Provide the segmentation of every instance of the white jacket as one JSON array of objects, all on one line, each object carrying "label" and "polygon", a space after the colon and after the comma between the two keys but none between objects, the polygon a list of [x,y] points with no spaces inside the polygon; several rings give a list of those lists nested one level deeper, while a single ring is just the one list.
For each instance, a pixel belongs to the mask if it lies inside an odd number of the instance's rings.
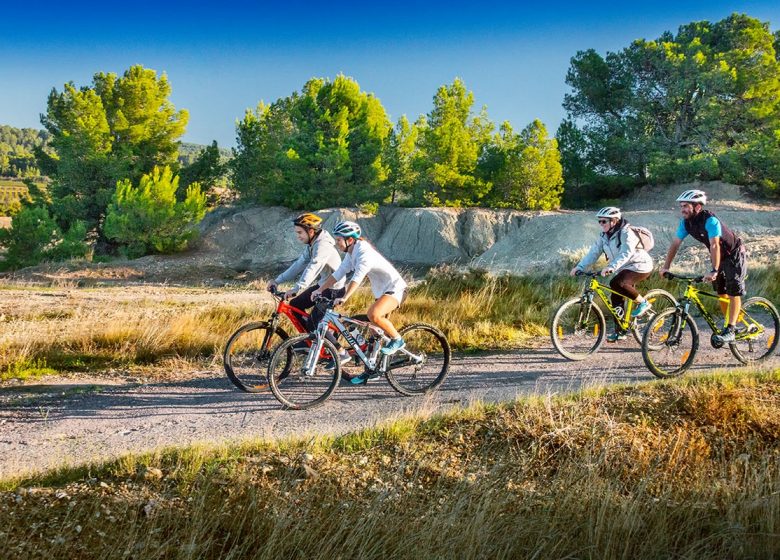
[{"label": "white jacket", "polygon": [[608,261],[608,266],[616,273],[624,269],[640,273],[653,272],[653,258],[644,249],[637,247],[641,243],[639,238],[626,223],[621,229],[613,233],[611,237],[602,232],[587,254],[583,257],[577,266],[580,270],[585,270],[596,262],[602,253],[606,254]]},{"label": "white jacket", "polygon": [[346,253],[340,267],[333,274],[334,278],[340,281],[344,279],[348,273],[354,271],[351,281],[355,282],[359,285],[365,278],[369,278],[373,295],[377,299],[387,292],[391,294],[400,301],[407,285],[399,273],[368,241],[358,240],[355,244],[351,253]]},{"label": "white jacket", "polygon": [[[290,266],[274,280],[278,284],[293,280],[296,276],[300,275],[293,289],[296,293],[300,293],[311,285],[319,274],[319,285],[323,284],[326,279],[341,265],[341,258],[332,235],[325,230],[321,230],[314,240]],[[333,288],[340,288],[344,287],[344,280],[336,284]]]}]

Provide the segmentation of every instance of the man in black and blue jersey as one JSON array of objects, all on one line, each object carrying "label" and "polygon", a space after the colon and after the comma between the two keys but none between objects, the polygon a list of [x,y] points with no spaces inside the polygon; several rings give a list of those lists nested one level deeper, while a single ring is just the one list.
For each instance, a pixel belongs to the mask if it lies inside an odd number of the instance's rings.
[{"label": "man in black and blue jersey", "polygon": [[[683,192],[677,199],[680,204],[681,220],[676,234],[667,253],[666,260],[659,273],[663,276],[667,272],[684,238],[689,235],[708,247],[712,264],[712,270],[704,276],[704,280],[712,282],[714,290],[721,296],[727,296],[730,301],[728,308],[728,323],[725,329],[715,336],[715,340],[724,344],[735,341],[735,325],[741,309],[741,299],[746,294],[745,281],[747,271],[746,251],[741,239],[731,230],[713,213],[703,208],[708,200],[704,191],[694,189]],[[721,305],[725,315],[727,305],[722,302]]]}]

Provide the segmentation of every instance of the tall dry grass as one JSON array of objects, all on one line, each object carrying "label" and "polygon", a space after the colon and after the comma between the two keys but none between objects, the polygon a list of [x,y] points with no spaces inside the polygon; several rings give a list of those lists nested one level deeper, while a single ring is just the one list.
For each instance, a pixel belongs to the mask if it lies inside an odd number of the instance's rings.
[{"label": "tall dry grass", "polygon": [[0,551],[12,558],[622,558],[773,558],[780,554],[780,372],[737,376],[719,375],[590,392],[564,398],[538,398],[500,406],[478,406],[425,420],[402,419],[384,426],[333,439],[172,450],[83,469],[64,471],[30,480],[2,483],[10,491],[0,494]]},{"label": "tall dry grass", "polygon": [[[19,307],[13,315],[5,316],[0,331],[0,378],[21,377],[30,372],[75,371],[174,363],[177,367],[217,365],[224,345],[230,334],[243,323],[266,318],[272,310],[272,305],[225,304],[223,300],[225,292],[215,288],[195,305],[184,305],[175,301],[155,301],[138,304],[132,301],[115,301],[104,295],[88,306],[76,301],[71,305],[66,301],[50,308],[25,308],[23,290],[19,290]],[[390,317],[397,326],[420,321],[436,324],[446,333],[453,348],[460,351],[513,348],[528,344],[536,337],[546,336],[550,316],[563,300],[580,292],[583,281],[560,274],[541,274],[530,276],[494,276],[481,271],[461,271],[443,268],[432,271],[424,281],[412,288],[404,305]],[[780,304],[780,267],[752,271],[748,281],[750,294],[761,294]],[[346,306],[345,313],[364,313],[373,298],[365,287]],[[644,288],[662,287],[679,296],[684,285],[654,278],[644,284]],[[98,295],[101,289],[91,289]]]}]

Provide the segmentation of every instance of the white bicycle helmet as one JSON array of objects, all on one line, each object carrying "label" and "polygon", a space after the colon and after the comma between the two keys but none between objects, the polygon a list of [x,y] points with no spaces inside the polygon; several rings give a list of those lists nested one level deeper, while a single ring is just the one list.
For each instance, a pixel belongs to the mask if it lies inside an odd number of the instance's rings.
[{"label": "white bicycle helmet", "polygon": [[337,224],[333,230],[333,235],[346,238],[348,237],[359,238],[362,232],[360,226],[356,222],[348,221],[342,221]]},{"label": "white bicycle helmet", "polygon": [[602,207],[596,214],[596,218],[603,218],[610,219],[614,218],[619,220],[622,216],[620,208],[614,207]]},{"label": "white bicycle helmet", "polygon": [[687,190],[678,196],[676,200],[677,202],[698,203],[704,205],[707,201],[707,197],[705,192],[701,190],[691,189],[693,190]]}]

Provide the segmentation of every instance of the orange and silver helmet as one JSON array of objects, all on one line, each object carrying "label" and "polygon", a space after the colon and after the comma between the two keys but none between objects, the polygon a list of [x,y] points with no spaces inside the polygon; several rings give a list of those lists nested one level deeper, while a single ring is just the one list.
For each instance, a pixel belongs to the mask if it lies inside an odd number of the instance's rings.
[{"label": "orange and silver helmet", "polygon": [[299,215],[293,219],[293,225],[308,229],[311,229],[317,231],[321,230],[322,218],[312,213],[304,213]]}]

